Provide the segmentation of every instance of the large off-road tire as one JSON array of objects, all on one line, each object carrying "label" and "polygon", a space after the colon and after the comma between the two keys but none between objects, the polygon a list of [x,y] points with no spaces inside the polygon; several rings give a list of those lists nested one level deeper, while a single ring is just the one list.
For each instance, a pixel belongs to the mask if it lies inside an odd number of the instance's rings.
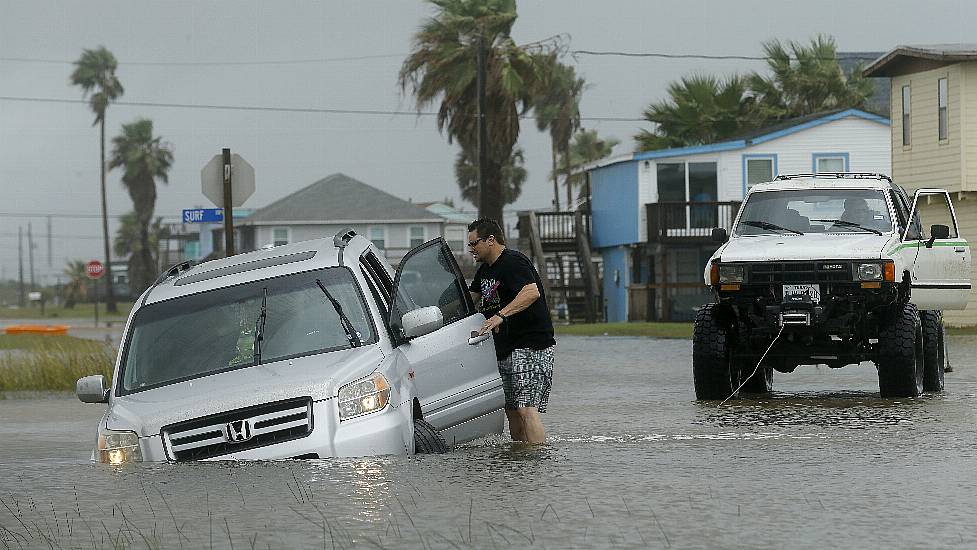
[{"label": "large off-road tire", "polygon": [[722,400],[730,397],[739,384],[739,370],[732,361],[731,342],[726,329],[720,318],[720,311],[717,304],[707,304],[698,311],[694,322],[692,363],[696,398],[700,400]]},{"label": "large off-road tire", "polygon": [[878,368],[881,398],[917,397],[922,393],[924,368],[922,329],[916,307],[911,304],[905,304],[897,311],[892,319],[880,329],[877,354],[875,362]]},{"label": "large off-road tire", "polygon": [[[761,394],[772,391],[774,371],[772,367],[762,364],[751,378],[747,379],[753,372],[756,367],[756,363],[740,362],[740,379],[743,386],[741,391],[747,393]],[[741,380],[746,380],[745,384]]]},{"label": "large off-road tire", "polygon": [[923,335],[924,365],[923,390],[929,392],[942,392],[944,388],[944,375],[946,364],[944,330],[942,316],[942,312],[937,310],[919,312]]},{"label": "large off-road tire", "polygon": [[447,445],[444,439],[440,433],[433,425],[422,419],[414,419],[414,432],[415,454],[440,454],[448,451]]}]

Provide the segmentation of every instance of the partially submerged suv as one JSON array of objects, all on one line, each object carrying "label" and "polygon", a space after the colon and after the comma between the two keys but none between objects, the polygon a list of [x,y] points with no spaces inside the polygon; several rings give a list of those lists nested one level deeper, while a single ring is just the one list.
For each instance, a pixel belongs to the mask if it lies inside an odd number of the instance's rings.
[{"label": "partially submerged suv", "polygon": [[960,236],[950,195],[943,189],[921,189],[912,197],[885,175],[856,173],[780,175],[775,181],[756,185],[748,193],[728,237],[724,229],[714,230],[714,240],[726,242],[713,255],[705,270],[705,283],[713,288],[716,300],[699,310],[693,328],[693,372],[697,399],[726,399],[741,390],[756,393],[770,391],[774,371],[791,372],[799,365],[823,364],[835,368],[868,360],[876,363],[882,397],[916,397],[923,391],[942,391],[945,355],[942,309],[965,309],[970,288],[970,245]]},{"label": "partially submerged suv", "polygon": [[301,242],[190,266],[187,262],[170,269],[138,299],[129,317],[109,389],[101,375],[79,379],[76,392],[82,401],[109,404],[99,424],[94,459],[103,462],[310,458],[442,451],[444,445],[502,432],[504,399],[491,335],[473,336],[485,320],[475,309],[457,263],[441,237],[411,250],[395,273],[370,241],[348,229],[333,238]]}]

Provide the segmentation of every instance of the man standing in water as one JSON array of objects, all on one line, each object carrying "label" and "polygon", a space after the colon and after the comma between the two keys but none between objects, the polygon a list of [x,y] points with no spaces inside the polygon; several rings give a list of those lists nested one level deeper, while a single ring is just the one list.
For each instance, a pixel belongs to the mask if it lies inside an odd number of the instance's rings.
[{"label": "man standing in water", "polygon": [[493,331],[497,358],[505,395],[505,410],[512,440],[538,444],[545,443],[545,432],[539,413],[545,412],[552,383],[555,341],[552,322],[542,289],[540,276],[530,260],[520,252],[506,248],[504,235],[498,223],[489,219],[479,219],[468,226],[468,246],[475,260],[481,263],[475,275],[470,290],[479,310],[487,318],[479,334]]}]

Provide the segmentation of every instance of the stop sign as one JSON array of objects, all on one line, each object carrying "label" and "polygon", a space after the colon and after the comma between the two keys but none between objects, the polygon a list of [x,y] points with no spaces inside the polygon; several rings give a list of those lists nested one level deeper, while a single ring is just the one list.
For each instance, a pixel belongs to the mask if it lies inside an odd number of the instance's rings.
[{"label": "stop sign", "polygon": [[92,260],[86,264],[86,272],[87,276],[91,279],[98,279],[103,276],[104,270],[104,266],[100,261],[96,260]]}]

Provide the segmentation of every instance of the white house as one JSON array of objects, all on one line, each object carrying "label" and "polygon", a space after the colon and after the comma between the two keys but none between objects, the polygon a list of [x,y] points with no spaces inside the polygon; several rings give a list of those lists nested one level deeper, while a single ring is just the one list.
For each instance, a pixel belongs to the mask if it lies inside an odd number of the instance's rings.
[{"label": "white house", "polygon": [[593,225],[592,245],[604,260],[603,290],[607,321],[690,318],[696,308],[709,298],[700,280],[703,265],[717,246],[709,240],[712,227],[729,227],[748,188],[757,182],[766,181],[781,173],[846,172],[891,172],[890,119],[852,108],[800,117],[727,141],[707,145],[634,153],[600,162],[588,168],[591,180]]}]

